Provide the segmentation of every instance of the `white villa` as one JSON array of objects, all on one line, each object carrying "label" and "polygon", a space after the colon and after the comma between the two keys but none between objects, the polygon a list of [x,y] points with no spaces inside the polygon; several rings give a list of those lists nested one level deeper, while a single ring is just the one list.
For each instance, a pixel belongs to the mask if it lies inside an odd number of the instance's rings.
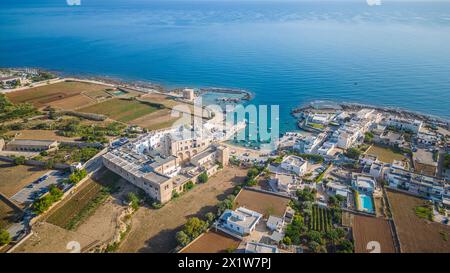
[{"label": "white villa", "polygon": [[307,170],[307,161],[300,157],[292,155],[288,155],[290,156],[285,157],[281,163],[281,168],[287,171],[289,171],[301,176],[305,174]]},{"label": "white villa", "polygon": [[413,119],[405,119],[394,117],[390,117],[387,121],[387,125],[392,126],[401,130],[408,130],[413,132],[414,133],[418,133],[422,127],[423,123],[421,121]]},{"label": "white villa", "polygon": [[371,194],[372,193],[373,193],[376,187],[376,182],[374,177],[373,176],[359,173],[353,173],[352,176],[352,185],[355,190],[362,192]]},{"label": "white villa", "polygon": [[230,210],[226,210],[221,216],[218,221],[218,227],[225,229],[229,232],[235,233],[240,236],[244,236],[250,234],[255,228],[257,224],[260,220],[262,218],[262,214],[245,208],[241,207],[234,211]]}]

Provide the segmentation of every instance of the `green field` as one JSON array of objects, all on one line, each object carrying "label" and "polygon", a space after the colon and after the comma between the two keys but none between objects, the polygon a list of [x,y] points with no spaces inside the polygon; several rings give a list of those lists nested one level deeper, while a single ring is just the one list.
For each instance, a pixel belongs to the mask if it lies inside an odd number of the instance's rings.
[{"label": "green field", "polygon": [[105,115],[112,119],[126,123],[136,119],[143,116],[159,110],[158,108],[150,105],[145,104],[135,100],[131,100],[115,98],[107,101],[83,108],[78,111],[82,112],[100,114]]}]

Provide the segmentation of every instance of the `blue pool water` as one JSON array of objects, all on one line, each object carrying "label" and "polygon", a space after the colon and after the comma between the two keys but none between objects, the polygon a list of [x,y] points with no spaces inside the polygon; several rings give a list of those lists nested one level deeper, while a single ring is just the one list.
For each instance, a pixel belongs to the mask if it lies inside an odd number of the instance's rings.
[{"label": "blue pool water", "polygon": [[224,87],[246,89],[255,95],[254,104],[280,104],[280,132],[296,129],[295,119],[289,115],[293,108],[315,99],[341,100],[400,107],[450,118],[450,1],[400,1],[382,0],[382,6],[368,6],[365,0],[335,1],[266,1],[215,0],[205,1],[81,0],[81,6],[67,6],[65,0],[1,0],[0,5],[0,66],[33,66],[57,70],[68,73],[118,77],[127,80],[146,80],[163,84],[168,87]]},{"label": "blue pool water", "polygon": [[362,194],[364,193],[359,193],[359,203],[361,207],[362,210],[370,213],[374,213],[374,207],[372,199],[372,197],[368,195]]}]

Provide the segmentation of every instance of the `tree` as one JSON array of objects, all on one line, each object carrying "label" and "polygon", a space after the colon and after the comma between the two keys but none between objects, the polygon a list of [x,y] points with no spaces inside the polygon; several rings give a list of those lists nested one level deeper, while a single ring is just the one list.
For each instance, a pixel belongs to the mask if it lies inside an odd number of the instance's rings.
[{"label": "tree", "polygon": [[257,181],[256,180],[252,178],[253,179],[249,179],[246,183],[247,186],[252,187],[256,185],[257,183]]},{"label": "tree", "polygon": [[174,189],[172,192],[172,199],[175,199],[179,197],[181,195]]},{"label": "tree", "polygon": [[21,165],[25,164],[25,162],[26,160],[24,156],[18,156],[20,157],[16,157],[14,160],[14,164],[17,165]]},{"label": "tree", "polygon": [[207,212],[205,216],[208,223],[210,224],[215,220],[215,216],[214,213],[210,212]]},{"label": "tree", "polygon": [[259,170],[257,168],[253,167],[249,169],[247,173],[247,177],[248,179],[252,179],[258,175],[259,174]]},{"label": "tree", "polygon": [[296,194],[300,202],[307,202],[305,201],[313,202],[315,199],[315,191],[311,189],[307,188],[302,189],[304,190],[297,190]]},{"label": "tree", "polygon": [[204,221],[196,217],[193,217],[188,220],[184,226],[183,230],[186,235],[192,240],[199,236],[202,233],[208,228],[208,224]]},{"label": "tree", "polygon": [[350,148],[346,150],[345,155],[349,158],[357,160],[361,154],[361,151],[359,149],[355,148]]},{"label": "tree", "polygon": [[330,207],[335,207],[340,205],[340,202],[338,198],[336,197],[338,196],[329,196],[328,205],[329,203]]},{"label": "tree", "polygon": [[198,177],[197,179],[198,183],[206,183],[208,180],[208,174],[206,172],[202,172]]},{"label": "tree", "polygon": [[179,245],[183,246],[187,246],[185,245],[189,244],[190,240],[189,235],[188,237],[184,231],[180,231],[176,233],[176,239]]},{"label": "tree", "polygon": [[333,247],[334,248],[336,244],[340,237],[338,233],[335,229],[332,229],[325,232],[325,238],[330,242]]},{"label": "tree", "polygon": [[69,177],[69,182],[75,184],[77,183],[87,176],[87,171],[84,169],[78,169],[80,170],[75,170]]},{"label": "tree", "polygon": [[184,186],[184,190],[186,191],[192,189],[195,185],[192,181],[188,181]]},{"label": "tree", "polygon": [[11,242],[11,238],[9,233],[8,231],[4,229],[0,229],[0,246],[6,245],[10,243]]},{"label": "tree", "polygon": [[227,199],[222,201],[218,204],[218,215],[221,215],[224,211],[228,209],[232,209],[234,204],[235,203],[231,200]]},{"label": "tree", "polygon": [[292,243],[292,239],[291,241],[290,237],[286,236],[283,238],[283,243],[286,245],[291,245]]},{"label": "tree", "polygon": [[337,251],[335,252],[342,253],[352,253],[353,251],[353,243],[351,241],[347,240],[342,240],[337,247]]},{"label": "tree", "polygon": [[323,245],[324,243],[324,241],[321,233],[317,231],[313,230],[312,230],[307,233],[307,237],[309,241],[313,241],[319,243],[317,244]]},{"label": "tree", "polygon": [[321,253],[326,252],[326,249],[320,244],[315,241],[312,241],[308,243],[308,246],[311,251],[315,253]]},{"label": "tree", "polygon": [[371,143],[373,141],[374,135],[372,132],[366,132],[365,134],[364,141],[367,143]]}]

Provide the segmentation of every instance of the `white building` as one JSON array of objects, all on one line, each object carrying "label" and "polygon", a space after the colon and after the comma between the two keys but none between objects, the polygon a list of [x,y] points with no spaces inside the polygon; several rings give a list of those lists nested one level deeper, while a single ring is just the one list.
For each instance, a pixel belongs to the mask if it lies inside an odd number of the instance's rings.
[{"label": "white building", "polygon": [[288,155],[290,156],[285,157],[281,163],[281,168],[288,171],[292,172],[300,176],[301,176],[305,174],[307,170],[307,161],[300,157],[292,155]]},{"label": "white building", "polygon": [[376,182],[373,176],[359,173],[353,173],[352,176],[352,187],[356,190],[360,192],[369,193],[373,193],[376,187]]},{"label": "white building", "polygon": [[240,236],[244,236],[250,234],[255,228],[257,224],[262,217],[262,214],[245,208],[241,207],[234,211],[230,210],[226,210],[219,219],[218,223],[219,227],[220,227],[237,234]]},{"label": "white building", "polygon": [[340,183],[332,182],[333,181],[326,183],[326,189],[329,194],[342,196],[343,197],[347,199],[348,195],[350,192],[350,190],[348,186]]},{"label": "white building", "polygon": [[392,126],[401,130],[408,130],[413,132],[414,133],[418,133],[421,128],[422,128],[423,122],[418,120],[412,119],[406,119],[394,117],[389,117],[387,121],[387,126]]},{"label": "white building", "polygon": [[276,174],[275,180],[278,191],[290,193],[292,190],[296,190],[296,187],[298,183],[297,179],[295,176],[288,174],[290,175],[282,174]]},{"label": "white building", "polygon": [[321,124],[324,125],[328,123],[330,118],[329,119],[329,114],[321,113],[314,113],[316,114],[312,114],[309,116],[309,120],[313,123]]},{"label": "white building", "polygon": [[284,225],[284,221],[282,218],[270,215],[266,223],[266,226],[272,231],[282,231]]},{"label": "white building", "polygon": [[269,245],[261,243],[253,242],[247,242],[246,245],[245,249],[245,253],[277,253],[279,252],[277,247],[273,245]]},{"label": "white building", "polygon": [[327,136],[325,133],[321,133],[316,136],[310,135],[312,136],[308,136],[303,139],[299,143],[294,146],[294,149],[296,149],[304,153],[308,153],[309,154],[314,153],[317,148],[319,147],[326,137]]},{"label": "white building", "polygon": [[335,147],[336,147],[336,143],[330,142],[326,142],[318,149],[318,153],[323,156],[330,155]]},{"label": "white building", "polygon": [[369,174],[377,179],[379,179],[383,177],[383,169],[384,165],[383,162],[379,161],[375,161],[370,165]]},{"label": "white building", "polygon": [[389,184],[390,187],[397,188],[408,191],[412,194],[421,196],[431,200],[443,203],[445,205],[444,201],[446,201],[449,196],[450,191],[450,187],[447,181],[434,177],[425,175],[417,174],[410,171],[405,170],[396,166],[392,166],[389,170],[385,175],[386,180]]}]

